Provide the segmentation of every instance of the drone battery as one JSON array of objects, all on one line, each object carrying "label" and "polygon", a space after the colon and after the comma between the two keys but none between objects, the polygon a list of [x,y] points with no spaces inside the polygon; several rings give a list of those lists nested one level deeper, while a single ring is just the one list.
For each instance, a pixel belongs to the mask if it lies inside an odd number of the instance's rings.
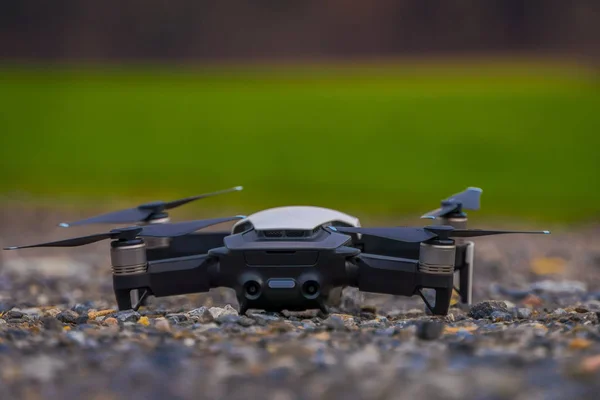
[{"label": "drone battery", "polygon": [[135,241],[122,243],[118,242],[113,242],[111,249],[111,261],[113,274],[118,275],[123,275],[143,273],[147,271],[146,247],[145,243],[139,239]]},{"label": "drone battery", "polygon": [[421,246],[419,261],[419,271],[422,272],[432,274],[454,274],[454,269],[456,246],[454,245],[431,244],[422,242],[420,246]]}]

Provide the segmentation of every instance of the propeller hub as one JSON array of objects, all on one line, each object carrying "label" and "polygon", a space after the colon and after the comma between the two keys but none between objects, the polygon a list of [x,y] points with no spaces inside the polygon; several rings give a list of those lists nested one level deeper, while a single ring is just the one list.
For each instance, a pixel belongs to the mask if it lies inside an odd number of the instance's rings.
[{"label": "propeller hub", "polygon": [[164,223],[169,222],[169,217],[168,213],[164,212],[154,212],[144,221],[142,221],[142,224],[146,223],[150,224],[157,223]]},{"label": "propeller hub", "polygon": [[127,241],[134,240],[142,232],[142,228],[138,227],[127,227],[121,228],[114,229],[110,231],[112,239],[117,239],[121,241]]},{"label": "propeller hub", "polygon": [[425,227],[426,230],[431,232],[437,235],[437,237],[436,238],[432,238],[432,240],[439,241],[449,241],[453,243],[454,242],[450,238],[451,233],[454,231],[454,227],[453,227],[449,225],[435,225],[431,226]]},{"label": "propeller hub", "polygon": [[422,218],[427,218],[431,219],[443,217],[467,217],[462,211],[462,209],[474,210],[478,210],[480,206],[480,198],[482,190],[479,188],[471,187],[460,193],[457,193],[441,201],[441,207],[438,209],[423,215]]},{"label": "propeller hub", "polygon": [[445,200],[441,202],[441,206],[444,207],[454,207],[454,209],[446,214],[445,215],[455,214],[456,213],[461,213],[462,215],[462,203],[458,201],[450,200]]},{"label": "propeller hub", "polygon": [[111,243],[111,248],[121,248],[135,246],[141,245],[145,245],[145,241],[144,240],[140,238],[128,239],[124,239],[118,238],[120,239],[114,240]]}]

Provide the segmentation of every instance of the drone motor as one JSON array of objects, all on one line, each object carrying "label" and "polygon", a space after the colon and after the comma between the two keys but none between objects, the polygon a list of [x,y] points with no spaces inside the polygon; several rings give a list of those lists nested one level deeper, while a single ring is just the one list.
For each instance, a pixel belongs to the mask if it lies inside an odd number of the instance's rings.
[{"label": "drone motor", "polygon": [[433,241],[432,243],[424,242],[420,244],[418,271],[429,274],[454,274],[456,246],[454,241]]},{"label": "drone motor", "polygon": [[[151,238],[149,237],[144,240],[147,249],[153,249],[168,248],[171,242],[171,239],[167,237],[155,237]],[[157,224],[164,224],[170,222],[170,218],[167,213],[161,213],[159,214],[153,214],[148,220],[138,223],[139,226],[143,226]]]},{"label": "drone motor", "polygon": [[126,241],[116,240],[112,241],[110,253],[111,257],[112,271],[113,275],[127,275],[145,273],[147,270],[146,243],[141,239],[135,239]]}]

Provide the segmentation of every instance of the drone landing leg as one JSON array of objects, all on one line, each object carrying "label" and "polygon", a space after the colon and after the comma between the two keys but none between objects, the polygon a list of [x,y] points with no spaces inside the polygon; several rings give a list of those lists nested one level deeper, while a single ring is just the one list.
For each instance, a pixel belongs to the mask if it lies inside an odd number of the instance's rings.
[{"label": "drone landing leg", "polygon": [[452,293],[452,288],[449,289],[445,288],[435,288],[436,295],[435,304],[431,310],[434,315],[447,315],[450,305]]},{"label": "drone landing leg", "polygon": [[133,309],[132,305],[130,291],[129,289],[118,289],[116,290],[115,291],[115,295],[119,311],[125,310]]},{"label": "drone landing leg", "polygon": [[320,300],[319,303],[319,309],[324,315],[328,315],[329,313],[329,311],[324,301]]},{"label": "drone landing leg", "polygon": [[423,294],[421,289],[417,290],[417,292],[424,302],[426,306],[433,315],[447,315],[450,305],[452,293],[452,288],[449,289],[445,288],[436,288],[435,291],[435,304],[432,306]]},{"label": "drone landing leg", "polygon": [[418,289],[417,292],[425,304],[428,309],[433,313],[433,309],[428,301],[424,295],[421,289]]},{"label": "drone landing leg", "polygon": [[474,242],[467,242],[464,259],[462,267],[459,271],[459,291],[461,303],[468,304],[472,304],[472,295],[473,273],[474,249]]},{"label": "drone landing leg", "polygon": [[139,306],[145,305],[145,304],[149,291],[146,289],[140,297],[136,304],[133,307],[133,308],[136,312],[141,307]]},{"label": "drone landing leg", "polygon": [[248,305],[245,299],[240,299],[238,296],[239,312],[238,310],[239,315],[245,315],[248,309]]},{"label": "drone landing leg", "polygon": [[458,292],[460,295],[460,302],[466,304],[470,304],[468,289],[469,285],[469,272],[470,266],[466,265],[459,273],[459,277],[460,283]]}]

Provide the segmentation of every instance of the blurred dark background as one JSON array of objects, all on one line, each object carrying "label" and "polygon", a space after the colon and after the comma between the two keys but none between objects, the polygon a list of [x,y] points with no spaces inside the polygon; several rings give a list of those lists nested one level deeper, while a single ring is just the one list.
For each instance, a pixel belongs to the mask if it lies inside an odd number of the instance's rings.
[{"label": "blurred dark background", "polygon": [[45,60],[78,59],[107,60],[242,60],[284,58],[380,57],[393,56],[470,53],[519,52],[564,54],[597,59],[600,46],[599,14],[600,4],[597,0],[455,0],[384,0],[369,2],[358,2],[334,0],[277,1],[271,0],[247,1],[205,1],[181,0],[175,3],[166,0],[108,1],[27,1],[2,1],[0,16],[0,55],[5,58]]}]

